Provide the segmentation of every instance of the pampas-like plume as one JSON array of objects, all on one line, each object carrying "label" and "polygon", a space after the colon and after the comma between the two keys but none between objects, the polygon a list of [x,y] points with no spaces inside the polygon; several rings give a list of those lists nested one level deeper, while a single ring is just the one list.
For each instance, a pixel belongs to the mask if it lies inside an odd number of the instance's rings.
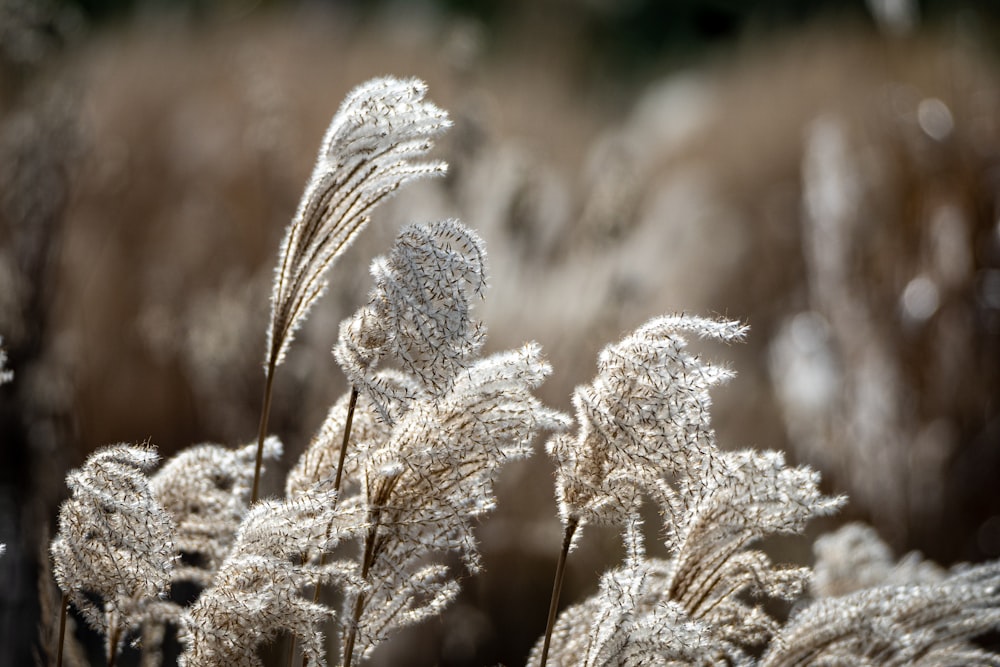
[{"label": "pampas-like plume", "polygon": [[322,142],[317,162],[296,214],[288,228],[281,246],[272,292],[272,311],[268,342],[268,361],[279,365],[296,329],[326,286],[324,274],[367,222],[374,207],[403,184],[420,177],[444,174],[447,165],[439,161],[419,162],[433,146],[433,139],[451,124],[445,112],[424,99],[427,85],[416,79],[403,80],[386,77],[371,80],[354,89],[346,98],[331,123]]},{"label": "pampas-like plume", "polygon": [[664,510],[667,545],[673,557],[668,591],[671,599],[677,601],[691,618],[701,620],[713,628],[713,633],[724,641],[745,646],[761,644],[775,634],[779,625],[759,607],[747,602],[746,593],[792,600],[802,594],[810,573],[808,568],[774,566],[763,552],[746,548],[766,535],[800,533],[811,518],[831,514],[841,506],[845,499],[825,497],[818,490],[819,474],[805,466],[787,468],[782,452],[766,451],[713,452],[699,467],[686,470],[677,483],[679,493],[674,495],[664,482],[659,500]]},{"label": "pampas-like plume", "polygon": [[[740,654],[734,646],[721,644],[704,623],[693,621],[679,604],[669,599],[668,582],[672,568],[669,561],[645,558],[639,520],[634,520],[626,527],[625,540],[629,552],[621,568],[609,570],[602,575],[598,593],[584,602],[565,609],[560,615],[551,637],[551,650],[559,665],[565,667],[620,667],[644,665],[741,664],[737,661],[725,663],[724,657]],[[539,642],[529,656],[528,664],[538,664],[543,647]]]},{"label": "pampas-like plume", "polygon": [[[763,552],[745,548],[757,538],[777,532],[797,532],[810,516],[827,513],[839,505],[840,499],[823,498],[815,488],[816,476],[806,468],[787,468],[777,452],[712,452],[708,466],[686,472],[692,476],[680,484],[687,504],[681,529],[666,524],[671,560],[645,558],[636,517],[626,523],[625,539],[628,555],[623,568],[605,573],[598,595],[562,614],[553,630],[551,650],[560,665],[677,664],[752,664],[747,648],[761,645],[779,632],[779,623],[750,601],[763,595],[792,601],[802,593],[811,571],[804,567],[775,568]],[[544,639],[536,645],[530,660],[538,663],[544,649]]]},{"label": "pampas-like plume", "polygon": [[946,571],[937,564],[922,558],[918,552],[912,552],[896,562],[889,547],[870,526],[860,523],[850,523],[833,532],[819,537],[813,545],[815,560],[810,588],[814,597],[818,598],[845,595],[865,588],[890,585],[929,584],[938,583],[946,577]]},{"label": "pampas-like plume", "polygon": [[1000,665],[1000,656],[973,644],[970,640],[1000,627],[1000,563],[996,562],[975,566],[960,565],[949,572],[913,552],[895,562],[889,548],[869,526],[853,523],[818,539],[814,545],[816,559],[812,590],[817,600],[798,611],[762,658],[762,665],[790,665],[805,662],[830,664],[931,665]]},{"label": "pampas-like plume", "polygon": [[349,94],[333,119],[322,142],[317,161],[296,213],[281,244],[273,285],[265,367],[265,386],[258,441],[258,454],[251,500],[257,500],[262,450],[269,414],[274,370],[282,361],[295,332],[326,287],[326,272],[367,223],[374,207],[405,183],[421,177],[443,174],[447,166],[442,161],[420,161],[433,146],[433,139],[450,125],[447,114],[424,98],[426,85],[417,79],[403,80],[388,77],[374,79],[359,86]]},{"label": "pampas-like plume", "polygon": [[597,375],[590,384],[576,388],[573,397],[579,428],[576,434],[565,433],[554,436],[546,447],[557,464],[556,488],[560,514],[565,526],[572,521],[621,524],[625,516],[633,513],[639,492],[657,492],[663,476],[683,471],[706,459],[715,442],[709,419],[710,388],[732,377],[731,371],[709,364],[689,352],[682,333],[688,331],[707,338],[729,341],[740,340],[747,329],[738,323],[685,316],[656,317],[617,344],[607,346],[600,354]]},{"label": "pampas-like plume", "polygon": [[552,371],[534,343],[517,350],[481,359],[456,376],[445,394],[417,399],[395,425],[390,438],[365,454],[360,471],[363,494],[371,522],[363,550],[362,575],[369,588],[347,599],[344,608],[349,621],[345,643],[345,666],[350,664],[356,638],[358,653],[364,660],[395,629],[439,612],[457,594],[458,586],[445,567],[429,561],[436,554],[458,551],[470,572],[482,567],[473,531],[474,522],[494,508],[493,486],[503,463],[530,456],[532,438],[539,429],[561,429],[567,425],[567,417],[542,405],[530,392]]},{"label": "pampas-like plume", "polygon": [[[150,479],[152,492],[176,524],[175,545],[182,559],[172,572],[172,581],[189,581],[207,587],[230,549],[240,523],[246,514],[253,477],[256,443],[234,450],[213,443],[186,448],[165,463]],[[282,445],[276,437],[265,440],[264,458],[276,459],[281,455]]]},{"label": "pampas-like plume", "polygon": [[389,256],[376,258],[370,267],[375,283],[367,304],[341,324],[340,339],[333,353],[353,387],[370,396],[382,419],[392,423],[398,416],[397,406],[408,397],[399,393],[400,385],[374,373],[375,366],[389,354],[407,374],[417,379],[426,392],[440,395],[450,387],[451,380],[481,346],[485,337],[485,327],[470,316],[472,297],[482,297],[486,286],[484,244],[477,234],[456,220],[445,220],[426,224],[410,224],[400,232]]},{"label": "pampas-like plume", "polygon": [[[577,633],[600,635],[602,619],[624,611],[612,609],[623,601],[616,593],[624,576],[630,585],[655,580],[660,589],[630,596],[628,605],[651,596],[685,623],[702,623],[698,636],[712,638],[700,660],[710,662],[721,656],[736,663],[746,659],[741,647],[762,644],[779,629],[776,621],[746,600],[746,593],[793,599],[802,592],[809,573],[807,568],[775,568],[764,553],[746,547],[768,534],[800,532],[810,518],[835,511],[844,499],[823,497],[818,490],[819,475],[806,467],[788,468],[781,452],[724,452],[718,449],[710,420],[709,388],[731,376],[730,372],[704,362],[687,352],[683,331],[723,340],[739,339],[746,330],[736,323],[680,316],[656,318],[619,343],[602,350],[597,379],[573,394],[580,425],[577,437],[561,434],[551,440],[549,450],[557,460],[557,495],[567,532],[553,594],[552,615],[555,609],[563,563],[575,528],[588,520],[622,525],[631,556],[623,571],[608,581],[597,600],[593,627],[562,627],[561,635]],[[660,505],[671,561],[664,563],[645,560],[636,528],[638,505],[645,494]],[[632,634],[606,639],[628,654]],[[547,657],[548,632],[534,652],[542,663]],[[590,648],[588,655],[605,655],[606,647]]]},{"label": "pampas-like plume", "polygon": [[686,342],[680,333],[686,331],[721,340],[739,340],[747,330],[738,323],[683,316],[666,316],[654,319],[617,344],[607,346],[599,355],[598,374],[591,384],[576,388],[572,399],[577,412],[578,432],[554,435],[546,449],[556,462],[556,495],[565,533],[555,575],[547,625],[538,660],[544,666],[548,656],[548,643],[555,624],[567,556],[573,547],[579,525],[589,522],[625,525],[635,516],[643,490],[648,493],[661,489],[661,476],[685,468],[691,458],[703,458],[715,441],[708,418],[709,388],[731,377],[731,372],[705,363],[686,351]]},{"label": "pampas-like plume", "polygon": [[[350,393],[347,393],[331,407],[323,423],[307,449],[289,472],[286,481],[286,497],[293,498],[310,491],[315,484],[332,480],[338,462],[349,409]],[[388,423],[381,419],[366,394],[358,397],[353,416],[350,436],[351,442],[345,461],[343,476],[347,484],[342,484],[340,491],[341,498],[357,493],[360,489],[359,484],[363,476],[360,470],[360,462],[368,449],[379,446],[389,438],[392,429]]]},{"label": "pampas-like plume", "polygon": [[778,667],[804,664],[915,665],[923,666],[1000,665],[1000,655],[972,644],[972,638],[1000,628],[1000,563],[996,561],[972,567],[961,565],[938,583],[876,586],[841,596],[823,598],[800,610],[774,640],[760,661],[761,667]]},{"label": "pampas-like plume", "polygon": [[82,468],[70,472],[65,480],[72,494],[59,509],[59,532],[50,546],[56,582],[89,625],[105,635],[108,663],[113,665],[125,633],[149,619],[158,617],[158,608],[168,586],[175,557],[173,540],[174,524],[155,498],[143,471],[153,466],[159,458],[150,447],[121,444],[101,449],[90,455]]},{"label": "pampas-like plume", "polygon": [[301,596],[306,587],[339,582],[352,589],[363,585],[353,574],[356,568],[348,562],[316,563],[308,561],[300,562],[301,554],[330,551],[340,541],[366,529],[361,511],[335,504],[336,494],[330,489],[316,487],[310,492],[285,502],[263,501],[253,506],[241,525],[232,548],[209,587],[183,616],[179,638],[187,645],[179,663],[186,667],[226,665],[241,667],[260,667],[262,663],[256,654],[257,647],[285,631],[300,639],[303,652],[314,665],[326,665],[320,624],[332,615],[331,609]]},{"label": "pampas-like plume", "polygon": [[[478,236],[455,220],[404,227],[388,256],[372,262],[375,283],[368,304],[343,323],[335,354],[354,388],[350,398],[335,405],[321,431],[288,480],[290,496],[329,476],[338,457],[343,463],[345,489],[357,490],[368,509],[370,528],[362,547],[362,576],[370,588],[346,600],[344,662],[350,665],[356,645],[362,660],[395,629],[439,612],[458,593],[458,586],[445,567],[429,560],[436,554],[457,550],[473,572],[479,568],[479,557],[471,531],[472,522],[493,508],[492,485],[502,463],[529,455],[531,438],[538,429],[565,426],[565,417],[544,407],[529,392],[551,371],[536,346],[474,362],[473,355],[482,345],[485,329],[471,317],[471,300],[485,289],[485,250]],[[387,357],[398,364],[400,370],[375,368]],[[352,415],[358,415],[358,432],[350,433]],[[354,436],[350,457],[344,457],[349,436]]]}]

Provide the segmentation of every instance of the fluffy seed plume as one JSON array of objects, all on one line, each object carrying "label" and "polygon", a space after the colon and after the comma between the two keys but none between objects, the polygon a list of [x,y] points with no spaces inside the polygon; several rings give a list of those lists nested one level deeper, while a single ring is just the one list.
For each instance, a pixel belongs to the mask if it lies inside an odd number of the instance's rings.
[{"label": "fluffy seed plume", "polygon": [[322,142],[317,162],[298,209],[282,243],[273,286],[268,344],[268,364],[280,364],[295,331],[326,287],[325,273],[366,224],[374,207],[405,183],[421,177],[443,174],[447,166],[441,161],[420,161],[432,147],[434,138],[450,125],[446,112],[423,99],[427,85],[416,79],[387,78],[374,79],[359,86],[348,95],[332,121]]},{"label": "fluffy seed plume", "polygon": [[816,560],[812,589],[816,601],[798,610],[762,658],[762,665],[787,665],[811,662],[822,664],[937,665],[1000,665],[1000,655],[970,641],[1000,628],[1000,565],[997,561],[976,566],[960,565],[948,571],[912,552],[896,562],[890,550],[871,527],[854,522],[818,539],[814,545]]},{"label": "fluffy seed plume", "polygon": [[835,512],[845,500],[823,496],[818,489],[819,475],[807,467],[787,467],[782,452],[766,451],[721,452],[713,449],[699,467],[686,470],[677,483],[677,492],[661,483],[660,505],[664,510],[667,545],[673,557],[668,582],[669,597],[680,605],[691,618],[706,623],[720,640],[733,645],[760,646],[778,631],[778,624],[752,598],[769,597],[793,601],[803,593],[811,571],[807,568],[775,566],[764,552],[747,547],[767,535],[800,533],[810,519]]},{"label": "fluffy seed plume", "polygon": [[[747,660],[746,648],[763,645],[780,627],[753,599],[762,596],[793,600],[803,593],[809,574],[808,568],[774,566],[763,552],[747,548],[766,535],[800,532],[810,518],[836,511],[844,499],[824,497],[818,490],[819,475],[806,467],[788,468],[781,453],[770,451],[724,452],[717,447],[710,419],[710,389],[733,373],[704,362],[686,350],[684,331],[722,340],[736,340],[746,332],[738,323],[687,317],[657,317],[617,344],[601,351],[598,377],[573,395],[580,424],[577,436],[555,435],[548,448],[557,460],[557,494],[567,531],[561,565],[576,526],[590,520],[622,526],[629,556],[624,569],[606,578],[599,595],[553,627],[555,656],[566,664],[576,664],[581,643],[566,639],[576,633],[594,638],[585,641],[584,664],[612,664],[613,656],[636,656],[639,665],[648,650],[665,661],[738,664]],[[659,504],[670,560],[656,561],[645,558],[637,511],[644,496]],[[684,657],[672,646],[659,646],[644,632],[653,626],[662,634],[686,633],[697,651]],[[548,657],[545,636],[535,650],[541,663]],[[559,567],[553,601],[558,597]]]},{"label": "fluffy seed plume", "polygon": [[560,513],[565,525],[571,520],[616,524],[633,511],[639,492],[657,489],[663,476],[689,467],[695,459],[702,459],[715,444],[709,418],[710,388],[732,377],[731,371],[707,363],[688,351],[683,332],[726,341],[741,340],[747,329],[738,323],[685,316],[656,317],[617,344],[607,346],[600,354],[597,375],[590,384],[576,388],[573,397],[579,426],[576,434],[557,434],[546,447],[558,465],[556,487]]},{"label": "fluffy seed plume", "polygon": [[[177,525],[175,541],[181,560],[172,573],[172,581],[191,581],[202,586],[207,586],[229,551],[240,523],[246,514],[253,477],[256,443],[234,451],[213,443],[186,448],[164,464],[151,479],[150,484],[154,495]],[[264,457],[275,460],[281,455],[282,447],[279,439],[272,437],[265,440]]]},{"label": "fluffy seed plume", "polygon": [[[692,620],[683,608],[668,596],[671,561],[646,558],[642,544],[641,523],[635,519],[626,527],[625,540],[628,551],[623,567],[606,571],[602,576],[598,593],[582,603],[569,607],[561,613],[551,636],[551,653],[559,666],[610,667],[648,665],[694,665],[745,664],[746,659],[726,662],[727,656],[744,658],[737,647],[720,641],[703,622]],[[529,657],[528,665],[540,664],[542,644],[539,640]]]},{"label": "fluffy seed plume", "polygon": [[159,460],[154,450],[148,447],[119,444],[101,449],[90,455],[82,468],[70,472],[65,480],[72,494],[59,509],[59,532],[50,547],[56,581],[89,625],[105,635],[109,664],[113,662],[125,633],[153,615],[168,586],[174,561],[173,524],[165,510],[155,499],[144,472]]},{"label": "fluffy seed plume", "polygon": [[382,418],[391,422],[399,415],[394,408],[408,397],[399,395],[399,385],[372,372],[386,355],[397,361],[403,371],[417,380],[425,392],[441,395],[449,388],[453,377],[482,345],[486,328],[471,317],[472,299],[483,296],[486,284],[484,243],[477,234],[456,220],[445,220],[426,224],[409,225],[400,232],[389,255],[374,259],[370,270],[376,282],[367,304],[341,324],[340,339],[333,352],[353,387],[369,395]]},{"label": "fluffy seed plume", "polygon": [[977,566],[960,566],[937,583],[879,586],[862,589],[846,595],[823,598],[800,610],[775,639],[760,661],[761,667],[779,667],[804,664],[847,664],[899,666],[1000,665],[1000,655],[975,645],[969,640],[1000,628],[1000,563],[995,561]]},{"label": "fluffy seed plume", "polygon": [[[289,473],[286,482],[286,496],[291,499],[308,492],[318,483],[331,480],[336,468],[340,453],[349,407],[349,392],[331,407],[323,423],[307,449]],[[341,497],[351,495],[359,490],[360,466],[367,450],[383,445],[388,439],[391,432],[391,426],[379,417],[367,396],[359,396],[353,415],[350,442],[345,462],[344,478],[348,483],[341,486]]]},{"label": "fluffy seed plume", "polygon": [[871,587],[891,585],[926,584],[938,583],[946,577],[946,571],[934,562],[924,559],[918,552],[912,552],[897,561],[893,557],[890,547],[881,539],[872,527],[862,523],[849,523],[837,530],[819,537],[813,545],[815,560],[810,588],[814,597],[819,598],[843,595]]},{"label": "fluffy seed plume", "polygon": [[[472,521],[494,509],[493,485],[504,463],[531,456],[531,440],[539,430],[562,430],[569,423],[565,415],[544,406],[531,392],[551,371],[537,344],[528,344],[520,349],[482,358],[457,377],[452,387],[444,396],[416,401],[380,449],[372,451],[364,473],[366,498],[381,509],[383,520],[401,544],[421,543],[443,551],[457,550],[473,572],[479,568],[479,556],[472,530]],[[440,534],[422,532],[433,526]]]},{"label": "fluffy seed plume", "polygon": [[316,563],[301,559],[301,554],[330,551],[342,540],[366,528],[358,513],[335,503],[336,493],[318,486],[311,492],[285,502],[263,501],[253,506],[242,523],[230,553],[219,570],[212,586],[206,589],[182,619],[180,637],[187,647],[179,660],[182,667],[229,665],[240,667],[259,667],[263,664],[257,656],[257,646],[273,639],[282,631],[292,634],[301,642],[303,652],[312,665],[325,666],[323,635],[318,628],[333,614],[329,608],[304,597],[302,593],[308,587],[339,581],[349,587],[359,587],[361,583],[353,574],[354,564],[344,562]]},{"label": "fluffy seed plume", "polygon": [[433,146],[433,139],[450,125],[447,114],[424,98],[426,85],[417,79],[403,80],[386,77],[372,80],[354,89],[347,97],[332,121],[322,142],[317,162],[296,214],[288,227],[280,249],[273,286],[265,368],[265,381],[251,502],[258,500],[260,471],[269,416],[275,368],[282,362],[293,335],[327,285],[325,274],[368,221],[373,208],[403,184],[420,177],[443,174],[447,166],[441,161],[420,161]]},{"label": "fluffy seed plume", "polygon": [[450,552],[459,553],[471,573],[480,570],[480,558],[473,530],[476,521],[494,508],[493,486],[504,463],[530,456],[532,439],[539,429],[561,429],[567,425],[567,417],[542,405],[530,392],[552,371],[534,343],[517,350],[480,359],[454,378],[451,388],[443,396],[418,399],[396,425],[384,445],[367,453],[362,466],[363,496],[368,507],[371,526],[363,547],[362,571],[369,590],[345,600],[346,617],[355,616],[347,635],[356,634],[358,655],[365,659],[394,630],[440,612],[458,593],[458,584],[445,566],[433,562],[433,557]]}]

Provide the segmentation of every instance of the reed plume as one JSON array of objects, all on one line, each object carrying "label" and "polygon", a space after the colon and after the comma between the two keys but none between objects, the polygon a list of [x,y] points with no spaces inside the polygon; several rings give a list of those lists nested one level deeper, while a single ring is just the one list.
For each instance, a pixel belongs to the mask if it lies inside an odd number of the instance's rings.
[{"label": "reed plume", "polygon": [[340,561],[319,564],[310,560],[301,561],[301,553],[332,551],[340,541],[366,529],[357,512],[335,503],[336,494],[327,487],[319,486],[293,500],[281,501],[262,501],[253,506],[241,524],[231,550],[209,587],[183,616],[180,636],[186,647],[179,664],[186,667],[220,665],[259,667],[263,664],[257,655],[257,647],[285,631],[299,639],[304,653],[316,665],[325,665],[324,643],[320,623],[332,616],[332,610],[303,596],[304,591],[319,584],[339,582],[352,589],[363,585],[355,575],[356,568],[352,563]]},{"label": "reed plume", "polygon": [[298,208],[281,244],[273,285],[265,364],[265,388],[258,439],[258,452],[251,501],[258,499],[260,468],[269,415],[274,371],[283,360],[296,330],[303,322],[312,306],[327,288],[325,274],[368,222],[374,208],[403,184],[418,178],[443,174],[447,166],[441,161],[421,161],[432,147],[434,138],[450,125],[447,114],[424,98],[427,85],[416,79],[403,80],[387,77],[370,80],[349,93],[331,123],[322,141],[317,161]]},{"label": "reed plume", "polygon": [[151,447],[120,444],[103,448],[90,455],[82,468],[70,472],[65,480],[72,494],[60,507],[58,532],[50,547],[55,579],[67,598],[91,627],[104,635],[108,664],[113,666],[126,634],[148,619],[161,617],[175,559],[174,538],[175,526],[152,492],[144,471],[156,464],[158,456]]},{"label": "reed plume", "polygon": [[342,323],[339,341],[334,350],[335,357],[354,388],[368,394],[382,419],[390,423],[396,420],[393,407],[405,405],[408,383],[373,371],[386,356],[395,361],[403,372],[417,382],[424,392],[440,395],[448,389],[458,370],[466,366],[485,341],[485,326],[471,316],[473,298],[483,298],[486,286],[485,245],[477,234],[456,220],[445,220],[424,224],[410,224],[400,231],[389,256],[375,258],[370,269],[376,283],[366,305]]},{"label": "reed plume", "polygon": [[[399,234],[390,254],[371,263],[375,284],[367,304],[343,323],[335,356],[354,387],[366,398],[358,404],[360,435],[345,470],[346,488],[356,489],[368,513],[370,527],[360,547],[361,575],[368,587],[347,598],[344,609],[344,665],[350,664],[356,651],[363,660],[396,629],[438,613],[459,591],[454,575],[434,558],[452,551],[461,555],[468,571],[476,572],[482,566],[471,527],[494,507],[493,486],[502,464],[530,455],[532,438],[539,429],[560,429],[567,424],[564,416],[543,406],[530,392],[551,372],[537,345],[481,359],[475,357],[485,338],[485,328],[472,317],[472,299],[482,296],[486,284],[485,249],[479,236],[454,219],[405,227]],[[336,438],[320,437],[303,459],[332,461]],[[330,418],[339,425],[344,411],[337,407]],[[396,367],[377,368],[387,360]]]},{"label": "reed plume", "polygon": [[468,571],[475,573],[482,567],[473,529],[477,521],[494,508],[493,486],[503,464],[531,455],[531,440],[538,430],[565,428],[566,418],[544,406],[530,393],[551,370],[535,344],[521,349],[481,359],[457,375],[445,395],[419,397],[399,420],[387,440],[365,451],[360,467],[361,498],[367,508],[370,527],[363,541],[361,573],[368,587],[346,599],[344,610],[346,620],[344,665],[350,665],[354,648],[364,660],[393,630],[438,613],[459,592],[456,580],[446,567],[433,559],[451,551],[460,555]]},{"label": "reed plume", "polygon": [[[711,425],[709,389],[732,376],[731,371],[705,362],[688,351],[684,332],[727,341],[740,339],[747,329],[737,323],[684,316],[654,318],[620,342],[601,351],[597,379],[573,393],[579,426],[577,435],[557,434],[548,447],[557,462],[557,496],[567,536],[560,562],[565,562],[574,530],[586,522],[608,523],[622,528],[628,554],[624,568],[607,574],[597,597],[550,626],[532,654],[532,660],[544,665],[551,647],[561,664],[646,664],[647,660],[746,663],[751,647],[764,645],[781,626],[746,595],[795,599],[804,591],[809,568],[774,566],[763,552],[747,548],[765,535],[800,532],[810,518],[834,512],[844,499],[824,497],[818,490],[819,475],[807,467],[788,468],[781,453],[770,451],[721,451]],[[670,560],[649,560],[645,555],[638,511],[647,496],[657,503]],[[678,652],[678,646],[699,646],[697,656]],[[557,576],[552,603],[553,617],[560,583]],[[660,628],[658,635],[645,632],[649,627]]]},{"label": "reed plume", "polygon": [[[172,571],[172,581],[191,581],[203,587],[210,585],[217,570],[228,554],[240,524],[247,513],[256,453],[256,443],[234,450],[216,444],[204,444],[186,448],[165,463],[151,478],[150,485],[153,494],[176,524],[175,543],[180,559]],[[275,437],[265,440],[264,457],[275,460],[281,455],[282,445]]]}]

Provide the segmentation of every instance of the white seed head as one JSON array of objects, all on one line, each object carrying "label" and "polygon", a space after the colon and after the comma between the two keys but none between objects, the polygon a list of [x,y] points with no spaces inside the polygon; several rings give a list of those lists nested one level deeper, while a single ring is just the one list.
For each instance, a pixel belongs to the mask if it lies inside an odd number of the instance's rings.
[{"label": "white seed head", "polygon": [[[173,572],[173,581],[187,580],[206,586],[228,553],[240,523],[246,514],[254,472],[256,443],[233,451],[220,445],[205,444],[187,448],[169,460],[151,479],[150,484],[153,493],[177,526],[175,542],[182,559]],[[264,457],[273,460],[280,456],[283,447],[276,437],[265,440]]]},{"label": "white seed head", "polygon": [[136,627],[154,613],[160,598],[166,594],[175,560],[174,525],[167,513],[154,496],[144,471],[156,464],[158,456],[152,447],[121,444],[100,449],[89,456],[82,468],[71,471],[66,480],[72,496],[59,507],[59,531],[50,546],[55,580],[91,627],[104,634],[109,643],[108,650],[120,650],[121,642],[111,645],[112,637]]},{"label": "white seed head", "polygon": [[443,162],[422,160],[432,147],[434,138],[451,125],[447,114],[424,98],[426,84],[416,79],[404,80],[386,77],[374,79],[359,86],[348,95],[332,121],[322,142],[316,164],[299,206],[282,242],[272,290],[267,363],[280,364],[296,330],[326,287],[326,272],[368,222],[373,209],[403,184],[418,178],[443,174],[446,166]]},{"label": "white seed head", "polygon": [[371,270],[375,283],[367,304],[341,325],[339,342],[333,353],[353,386],[370,396],[383,420],[391,422],[401,396],[374,373],[376,366],[387,356],[419,384],[422,392],[437,395],[446,392],[459,370],[466,367],[485,339],[485,327],[471,316],[474,297],[482,297],[486,284],[484,244],[477,234],[454,219],[408,226],[400,232],[389,255],[373,260]]}]

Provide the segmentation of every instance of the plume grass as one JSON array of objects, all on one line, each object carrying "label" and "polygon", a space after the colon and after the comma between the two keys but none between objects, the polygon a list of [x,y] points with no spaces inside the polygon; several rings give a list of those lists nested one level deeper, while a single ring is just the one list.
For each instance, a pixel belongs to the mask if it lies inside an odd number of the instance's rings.
[{"label": "plume grass", "polygon": [[350,93],[333,119],[322,141],[317,161],[298,208],[281,244],[273,285],[265,364],[265,384],[258,439],[258,450],[251,501],[258,499],[260,470],[269,416],[275,368],[281,364],[297,330],[326,288],[325,274],[367,224],[374,208],[403,184],[418,178],[443,174],[447,166],[441,161],[421,161],[433,145],[433,139],[451,124],[445,112],[423,99],[426,89],[424,82],[387,77],[373,80],[359,86]]},{"label": "plume grass", "polygon": [[[371,262],[372,288],[364,305],[340,324],[332,356],[350,383],[285,479],[285,498],[259,499],[262,460],[279,458],[283,444],[266,436],[274,374],[305,317],[326,286],[326,273],[369,220],[373,208],[407,181],[444,172],[445,164],[424,158],[448,123],[447,114],[425,100],[423,82],[383,77],[351,91],[326,132],[310,182],[282,243],[274,278],[258,441],[241,447],[198,445],[182,451],[153,473],[159,457],[151,446],[120,444],[98,450],[65,479],[71,494],[59,510],[59,530],[50,546],[54,577],[62,592],[57,664],[61,662],[70,605],[105,641],[106,662],[113,667],[128,636],[141,637],[144,662],[156,663],[167,626],[177,628],[183,667],[263,667],[259,649],[284,635],[301,648],[304,663],[324,667],[331,654],[345,667],[366,662],[399,630],[439,615],[458,597],[461,580],[485,568],[475,529],[496,507],[496,483],[505,465],[531,457],[537,435],[550,432],[546,449],[555,465],[555,494],[563,535],[545,630],[527,659],[569,666],[875,664],[1000,665],[1000,656],[976,639],[1000,627],[1000,563],[942,569],[912,554],[897,562],[872,529],[855,525],[816,540],[816,565],[778,564],[758,544],[772,535],[800,535],[812,519],[836,512],[847,499],[821,493],[819,474],[807,466],[789,464],[781,451],[722,449],[712,424],[712,391],[735,373],[692,352],[689,337],[728,344],[744,340],[748,330],[741,322],[686,315],[657,316],[599,352],[596,377],[572,392],[575,420],[543,404],[534,393],[553,371],[538,343],[484,356],[486,328],[475,311],[487,288],[486,247],[479,235],[456,219],[404,225],[389,252]],[[625,557],[600,575],[596,594],[559,611],[568,558],[586,527],[610,525],[621,533]],[[643,509],[648,503],[658,512],[657,536],[667,557],[649,555]],[[188,606],[167,599],[171,583],[194,582],[200,591]],[[767,603],[778,600],[795,607],[787,621]],[[337,587],[337,603],[324,603],[321,587]],[[9,379],[1,349],[0,382]]]}]

